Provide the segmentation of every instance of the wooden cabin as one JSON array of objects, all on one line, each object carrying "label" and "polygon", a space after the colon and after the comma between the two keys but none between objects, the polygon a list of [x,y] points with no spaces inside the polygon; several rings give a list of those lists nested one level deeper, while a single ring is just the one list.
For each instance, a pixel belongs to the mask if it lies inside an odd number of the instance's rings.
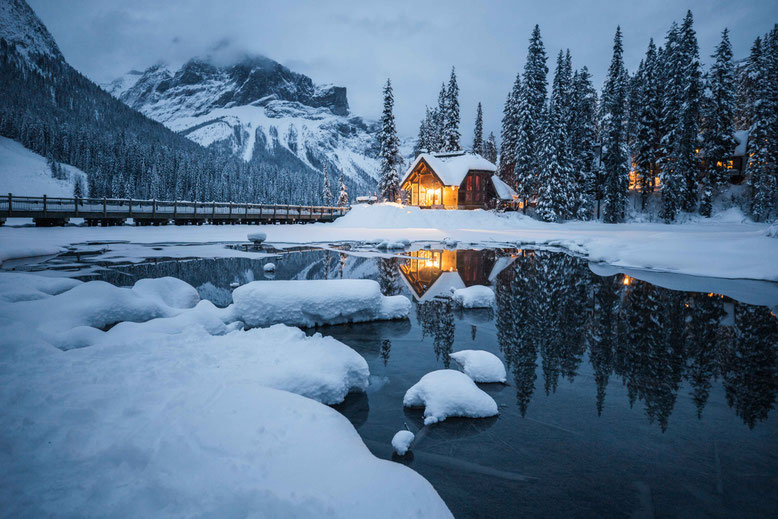
[{"label": "wooden cabin", "polygon": [[480,155],[458,152],[429,154],[425,153],[419,154],[401,180],[401,189],[405,191],[407,204],[424,208],[451,209],[466,209],[493,208],[501,204],[513,204],[519,199],[516,193],[496,175],[497,167]]}]

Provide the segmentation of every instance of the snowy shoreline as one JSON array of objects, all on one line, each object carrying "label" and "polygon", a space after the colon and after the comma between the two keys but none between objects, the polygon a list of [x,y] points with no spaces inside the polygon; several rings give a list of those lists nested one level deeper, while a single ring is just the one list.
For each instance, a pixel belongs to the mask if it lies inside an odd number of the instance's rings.
[{"label": "snowy shoreline", "polygon": [[[584,257],[593,263],[605,263],[615,267],[723,278],[778,281],[778,239],[767,237],[769,225],[737,221],[737,214],[679,224],[645,223],[605,224],[597,222],[543,223],[515,213],[498,214],[485,211],[460,211],[428,210],[387,204],[375,206],[356,206],[345,216],[333,223],[304,225],[148,227],[127,226],[103,228],[71,226],[63,228],[40,228],[7,225],[0,228],[0,261],[59,253],[67,246],[99,240],[123,240],[136,244],[193,244],[246,242],[248,233],[259,230],[266,233],[268,242],[289,245],[390,240],[402,240],[443,242],[446,238],[457,240],[462,248],[470,244],[482,246],[528,246],[559,247]],[[235,250],[226,250],[224,254],[240,256],[254,254]]]}]

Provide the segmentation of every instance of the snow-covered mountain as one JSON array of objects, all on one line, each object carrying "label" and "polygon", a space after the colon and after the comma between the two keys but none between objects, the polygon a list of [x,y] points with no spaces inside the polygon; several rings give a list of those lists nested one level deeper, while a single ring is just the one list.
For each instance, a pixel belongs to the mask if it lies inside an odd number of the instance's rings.
[{"label": "snow-covered mountain", "polygon": [[225,148],[247,161],[261,160],[320,171],[326,162],[332,175],[339,170],[366,188],[374,186],[378,170],[376,131],[377,124],[350,114],[345,88],[331,85],[317,85],[309,77],[295,72],[264,56],[243,57],[227,65],[216,64],[210,59],[192,59],[176,71],[163,64],[154,65],[143,72],[133,71],[102,87],[128,105],[202,145]]},{"label": "snow-covered mountain", "polygon": [[37,68],[35,63],[37,58],[42,57],[65,61],[55,41],[47,29],[26,2],[22,0],[1,0],[0,5],[0,38],[4,39],[7,46],[15,46],[15,54],[27,60],[30,66]]}]

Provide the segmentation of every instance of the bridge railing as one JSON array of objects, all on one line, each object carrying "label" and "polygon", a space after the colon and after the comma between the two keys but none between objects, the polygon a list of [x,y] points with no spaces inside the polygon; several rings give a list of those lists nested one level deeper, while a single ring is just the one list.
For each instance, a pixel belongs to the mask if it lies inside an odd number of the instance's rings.
[{"label": "bridge railing", "polygon": [[106,217],[128,216],[169,218],[200,218],[217,217],[237,219],[243,217],[310,218],[321,217],[338,217],[348,212],[349,207],[284,205],[280,204],[261,204],[226,202],[208,202],[137,199],[95,198],[90,197],[76,198],[50,197],[46,196],[39,197],[19,196],[10,193],[6,196],[0,196],[0,216],[10,217],[32,213],[56,216],[77,216],[81,213],[94,215],[102,214]]}]

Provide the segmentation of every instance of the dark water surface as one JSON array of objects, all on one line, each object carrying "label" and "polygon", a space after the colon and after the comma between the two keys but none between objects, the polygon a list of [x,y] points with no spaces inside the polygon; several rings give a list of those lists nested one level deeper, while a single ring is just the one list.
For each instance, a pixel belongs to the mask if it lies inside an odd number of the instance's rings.
[{"label": "dark water surface", "polygon": [[[112,267],[84,277],[128,286],[143,277],[176,276],[197,287],[202,296],[223,307],[231,301],[230,284],[265,278],[262,267],[270,260],[277,264],[275,279],[369,278],[378,280],[385,294],[405,294],[415,302],[410,320],[319,328],[352,347],[368,360],[372,384],[365,394],[352,394],[337,409],[350,419],[370,449],[379,457],[392,459],[391,437],[406,424],[418,436],[411,453],[395,460],[414,468],[431,482],[457,517],[778,517],[778,421],[774,409],[778,387],[778,288],[775,284],[638,273],[618,274],[561,252],[507,249],[503,250],[424,250],[408,253],[409,259],[364,257],[333,251],[290,252],[276,258],[161,261]],[[424,428],[421,411],[402,408],[403,393],[428,371],[457,366],[449,357],[450,352],[470,348],[490,350],[506,362],[510,383],[480,385],[499,404],[500,416],[489,419],[452,419]],[[451,289],[474,284],[492,285],[498,298],[495,310],[460,311],[446,297]]]}]

